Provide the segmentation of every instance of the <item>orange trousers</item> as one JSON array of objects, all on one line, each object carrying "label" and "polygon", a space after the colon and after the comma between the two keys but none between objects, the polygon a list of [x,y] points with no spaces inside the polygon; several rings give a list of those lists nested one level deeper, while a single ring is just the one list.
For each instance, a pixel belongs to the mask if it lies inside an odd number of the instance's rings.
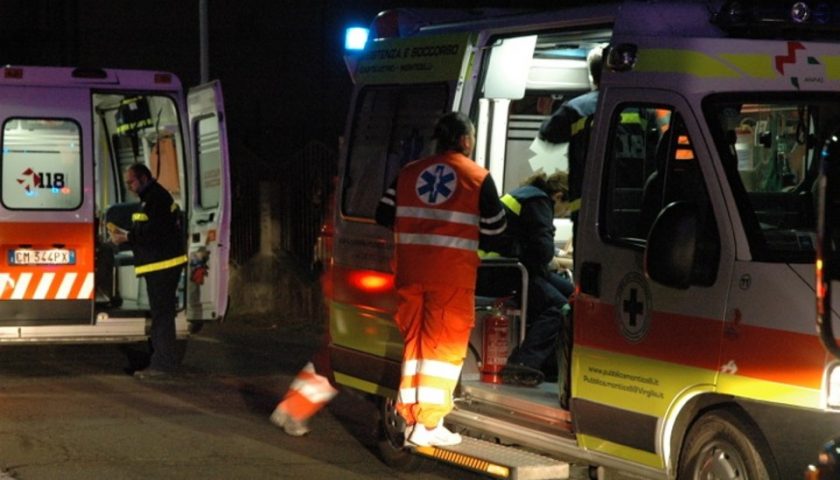
[{"label": "orange trousers", "polygon": [[404,348],[401,381],[396,408],[409,426],[419,422],[429,428],[435,427],[452,409],[452,392],[457,384],[466,354],[475,314],[473,289],[457,288],[441,285],[425,285],[414,284],[397,287],[398,305],[396,321],[404,339]]}]

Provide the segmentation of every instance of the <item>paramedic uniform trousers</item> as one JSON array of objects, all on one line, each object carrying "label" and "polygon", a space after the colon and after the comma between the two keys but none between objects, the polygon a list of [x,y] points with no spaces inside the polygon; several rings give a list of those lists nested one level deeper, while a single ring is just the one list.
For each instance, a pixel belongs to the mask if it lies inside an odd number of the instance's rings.
[{"label": "paramedic uniform trousers", "polygon": [[419,422],[429,428],[435,427],[452,408],[452,394],[459,378],[468,346],[471,330],[474,324],[474,290],[438,284],[434,285],[411,284],[397,288],[399,300],[396,322],[403,336],[405,343],[400,387],[396,409],[409,426]]}]

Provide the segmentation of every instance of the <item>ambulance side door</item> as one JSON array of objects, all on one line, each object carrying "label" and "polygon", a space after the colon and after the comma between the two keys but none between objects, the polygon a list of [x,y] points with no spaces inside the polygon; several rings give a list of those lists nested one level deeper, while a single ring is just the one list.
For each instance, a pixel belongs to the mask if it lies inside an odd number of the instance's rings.
[{"label": "ambulance side door", "polygon": [[226,124],[221,86],[218,80],[190,89],[188,96],[190,135],[194,162],[190,171],[193,199],[190,212],[188,230],[189,266],[187,272],[187,316],[189,321],[220,320],[227,310],[230,240],[231,200],[230,190],[231,185]]},{"label": "ambulance side door", "polygon": [[[730,284],[734,248],[711,157],[688,103],[678,94],[661,90],[611,87],[602,92],[586,166],[583,203],[576,241],[576,276],[580,293],[574,306],[574,330],[572,406],[579,441],[583,446],[655,468],[662,468],[670,446],[660,444],[667,418],[683,401],[713,390],[717,376],[726,300]],[[660,212],[674,201],[694,207],[700,214],[700,222],[707,251],[698,262],[703,277],[686,288],[669,287],[651,280],[644,268],[644,256],[660,252],[646,252],[650,227]]]}]

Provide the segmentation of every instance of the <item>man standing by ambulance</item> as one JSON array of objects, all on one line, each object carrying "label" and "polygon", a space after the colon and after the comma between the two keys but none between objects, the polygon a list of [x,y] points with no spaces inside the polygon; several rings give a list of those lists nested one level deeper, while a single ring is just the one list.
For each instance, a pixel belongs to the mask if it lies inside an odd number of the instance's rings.
[{"label": "man standing by ambulance", "polygon": [[494,183],[488,171],[470,160],[475,144],[475,129],[470,119],[461,113],[453,112],[442,116],[436,124],[433,137],[436,143],[435,154],[407,164],[381,199],[376,212],[377,223],[394,228],[395,280],[398,296],[397,324],[404,338],[402,373],[396,408],[406,422],[406,439],[415,446],[452,445],[460,443],[462,437],[443,426],[443,418],[452,410],[452,393],[457,383],[467,350],[470,333],[474,323],[474,294],[479,258],[477,252],[481,236],[501,234],[505,226],[505,214]]},{"label": "man standing by ambulance", "polygon": [[134,372],[134,376],[143,379],[167,376],[181,364],[176,347],[175,319],[177,304],[176,294],[183,267],[188,261],[185,251],[185,240],[178,208],[169,192],[155,180],[150,171],[144,164],[134,163],[125,171],[124,180],[128,189],[138,195],[141,201],[141,210],[133,214],[131,228],[127,231],[109,226],[111,241],[116,244],[128,242],[134,254],[135,275],[145,277],[152,319],[150,332],[152,352],[150,365],[145,369]]}]

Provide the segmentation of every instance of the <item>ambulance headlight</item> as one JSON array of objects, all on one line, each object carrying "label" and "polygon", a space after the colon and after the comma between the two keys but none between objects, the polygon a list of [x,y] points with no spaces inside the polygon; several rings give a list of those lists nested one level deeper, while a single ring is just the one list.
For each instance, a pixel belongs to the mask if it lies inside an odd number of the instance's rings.
[{"label": "ambulance headlight", "polygon": [[833,364],[828,372],[827,389],[827,396],[826,403],[829,408],[840,409],[840,364]]}]

